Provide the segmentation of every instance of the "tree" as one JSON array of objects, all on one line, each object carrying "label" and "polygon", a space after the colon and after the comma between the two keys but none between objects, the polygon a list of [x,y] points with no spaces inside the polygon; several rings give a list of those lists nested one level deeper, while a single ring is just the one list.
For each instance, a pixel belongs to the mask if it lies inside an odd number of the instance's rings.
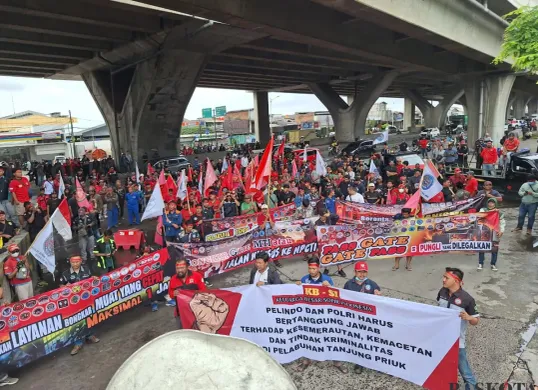
[{"label": "tree", "polygon": [[513,60],[514,62],[512,66],[515,71],[528,71],[538,73],[538,6],[524,6],[503,16],[505,19],[510,20],[510,24],[505,30],[500,54],[493,60],[493,64],[498,64],[508,60]]}]

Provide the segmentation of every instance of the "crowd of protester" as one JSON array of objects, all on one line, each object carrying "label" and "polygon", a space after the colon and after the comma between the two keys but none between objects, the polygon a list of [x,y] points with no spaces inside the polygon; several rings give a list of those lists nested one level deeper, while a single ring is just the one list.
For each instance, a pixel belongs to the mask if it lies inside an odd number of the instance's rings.
[{"label": "crowd of protester", "polygon": [[[257,159],[250,147],[230,151],[224,159],[210,160],[218,178],[205,194],[199,192],[199,184],[206,172],[205,162],[195,157],[188,171],[187,196],[182,200],[175,185],[163,185],[162,180],[176,184],[181,172],[171,172],[164,166],[164,173],[152,170],[148,153],[142,156],[144,173],[137,178],[130,155],[121,154],[119,167],[110,156],[102,160],[80,159],[67,159],[65,163],[33,163],[29,175],[39,189],[33,202],[30,183],[20,168],[0,166],[0,241],[10,256],[3,268],[17,300],[22,300],[32,296],[31,270],[26,257],[21,254],[18,245],[8,243],[19,229],[26,229],[34,239],[60,204],[59,190],[62,180],[72,219],[72,228],[80,251],[70,261],[69,267],[62,274],[60,281],[65,284],[115,269],[114,253],[117,249],[113,239],[113,231],[126,219],[129,226],[140,225],[140,217],[156,186],[160,186],[165,204],[160,231],[165,241],[187,243],[204,241],[203,220],[259,213],[258,223],[261,228],[274,229],[274,222],[269,210],[277,206],[293,204],[298,218],[320,216],[317,225],[336,224],[336,200],[383,205],[405,205],[419,188],[424,167],[421,163],[409,164],[405,154],[400,155],[384,145],[381,151],[367,156],[351,156],[344,154],[332,159],[326,168],[328,174],[320,176],[316,169],[315,155],[304,159],[302,153],[274,155],[270,185],[265,193],[249,190]],[[444,189],[428,202],[435,203],[463,200],[479,195],[485,196],[480,208],[485,211],[496,210],[503,197],[486,180],[481,188],[470,165],[468,149],[464,139],[445,138],[430,141],[423,137],[415,142],[420,154],[434,162]],[[499,152],[487,135],[475,145],[476,166],[483,169],[486,175],[495,175],[495,165],[520,148],[513,136],[507,136]],[[249,280],[256,285],[281,283],[278,273],[267,266],[271,260],[278,268],[283,266],[278,260],[259,255]],[[535,192],[532,179],[519,190],[525,206],[517,228],[521,230],[527,213],[531,231],[538,202],[538,187]],[[354,278],[347,282],[345,288],[364,292],[365,283],[370,285],[369,293],[381,294],[379,285],[367,278],[368,264],[356,263]],[[306,257],[309,274],[302,279],[303,283],[333,284],[327,267],[321,272],[317,256]],[[172,305],[176,287],[180,288],[192,274],[184,264],[177,264],[179,269],[167,304]],[[443,283],[448,290],[461,286],[463,271],[448,268]],[[91,210],[80,206],[75,196],[77,180],[86,191]],[[477,315],[468,305],[464,319],[473,325]],[[404,207],[396,219],[412,218],[412,210]],[[233,183],[226,182],[226,166],[235,173]],[[504,218],[501,212],[501,229],[495,238],[497,245],[504,231]],[[491,269],[496,270],[497,252],[491,256]],[[412,258],[407,257],[405,269],[412,272]],[[481,253],[477,269],[482,270],[485,256]],[[348,277],[341,266],[336,270],[340,277]],[[76,355],[82,346],[80,341],[71,352]],[[212,285],[206,279],[205,284],[196,282],[201,289]],[[439,293],[438,302],[446,301],[443,290]],[[392,271],[398,270],[400,258],[396,258]],[[405,152],[409,146],[404,142],[397,147]],[[41,267],[37,266],[38,278],[43,281]],[[88,336],[91,342],[100,341],[93,334]],[[472,371],[465,382],[473,383]],[[159,159],[155,152],[150,159]],[[154,301],[151,308],[157,309]]]}]

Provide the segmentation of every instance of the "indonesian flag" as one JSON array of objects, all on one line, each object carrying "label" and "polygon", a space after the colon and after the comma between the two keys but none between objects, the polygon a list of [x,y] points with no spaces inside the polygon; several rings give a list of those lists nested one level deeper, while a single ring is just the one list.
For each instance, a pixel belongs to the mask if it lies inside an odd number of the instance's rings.
[{"label": "indonesian flag", "polygon": [[39,233],[36,238],[31,245],[29,251],[33,256],[37,260],[46,267],[46,269],[54,275],[56,261],[55,260],[55,251],[53,233],[53,225],[50,219]]},{"label": "indonesian flag", "polygon": [[86,194],[79,181],[77,177],[76,180],[76,189],[75,198],[77,201],[79,207],[85,207],[88,212],[92,211],[93,207],[86,197]]},{"label": "indonesian flag", "polygon": [[185,175],[185,171],[184,168],[181,172],[180,178],[178,180],[178,188],[176,197],[180,199],[182,202],[186,197],[187,199],[187,180]]},{"label": "indonesian flag", "polygon": [[438,182],[439,173],[435,167],[431,162],[431,160],[426,160],[422,177],[420,181],[420,191],[419,191],[424,199],[428,201],[432,199],[437,194],[442,191],[442,185]]},{"label": "indonesian flag", "polygon": [[270,177],[271,173],[272,165],[272,153],[274,140],[272,136],[271,139],[266,147],[256,173],[255,179],[250,188],[255,188],[261,190],[262,188],[267,182],[266,178]]},{"label": "indonesian flag", "polygon": [[210,187],[217,181],[217,177],[214,170],[209,158],[208,157],[206,164],[206,172],[204,190],[203,196],[207,196],[207,192]]},{"label": "indonesian flag", "polygon": [[62,237],[66,241],[72,239],[71,220],[71,216],[69,206],[66,198],[64,198],[51,216],[51,220],[54,227]]},{"label": "indonesian flag", "polygon": [[154,168],[152,167],[150,163],[148,163],[147,168],[147,175],[150,176],[154,174],[155,172]]}]

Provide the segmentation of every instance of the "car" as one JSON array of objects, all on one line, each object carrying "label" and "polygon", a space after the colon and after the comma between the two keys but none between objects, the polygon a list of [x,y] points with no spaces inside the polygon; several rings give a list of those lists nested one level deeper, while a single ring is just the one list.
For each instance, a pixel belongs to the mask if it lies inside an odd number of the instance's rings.
[{"label": "car", "polygon": [[423,136],[424,136],[429,139],[435,138],[440,136],[440,130],[437,128],[425,128],[425,129],[421,131],[420,135]]},{"label": "car", "polygon": [[188,169],[191,165],[187,158],[183,156],[176,156],[178,157],[173,157],[161,159],[154,164],[153,163],[154,170],[160,170],[166,168],[171,172],[178,172],[184,169]]},{"label": "car", "polygon": [[375,150],[375,145],[373,144],[373,140],[361,140],[352,142],[342,149],[341,155],[362,156],[370,156]]}]

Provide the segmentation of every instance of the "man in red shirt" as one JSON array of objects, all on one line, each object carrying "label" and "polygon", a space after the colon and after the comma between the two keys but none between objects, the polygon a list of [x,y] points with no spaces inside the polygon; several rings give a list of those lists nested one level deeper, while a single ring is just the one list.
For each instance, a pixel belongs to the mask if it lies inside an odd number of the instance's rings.
[{"label": "man in red shirt", "polygon": [[20,249],[18,245],[13,243],[8,246],[9,257],[4,262],[4,273],[7,277],[11,286],[15,289],[19,302],[28,299],[34,295],[32,280],[30,273],[30,267],[27,258],[21,255]]},{"label": "man in red shirt", "polygon": [[30,200],[29,192],[30,184],[27,178],[23,177],[21,168],[14,171],[14,178],[10,182],[9,186],[9,190],[12,194],[12,201],[15,207],[15,211],[17,216],[19,220],[20,226],[24,226],[24,218],[23,216],[25,212],[24,203]]},{"label": "man in red shirt", "polygon": [[[170,297],[170,301],[166,302],[168,306],[176,306],[176,298],[180,291],[181,290],[191,290],[204,291],[207,289],[202,276],[200,273],[190,271],[188,268],[190,263],[185,259],[178,259],[175,264],[176,272],[171,278],[169,284],[169,289],[168,293]],[[175,310],[175,316],[178,323],[178,328],[181,329],[182,325],[179,316],[179,311]]]},{"label": "man in red shirt", "polygon": [[453,187],[456,188],[456,185],[459,183],[465,184],[466,180],[465,176],[461,173],[461,169],[460,168],[456,168],[454,171],[454,175],[449,178],[450,182],[451,182]]},{"label": "man in red shirt", "polygon": [[496,148],[494,148],[491,140],[486,142],[486,147],[482,150],[481,154],[482,160],[482,170],[484,176],[495,176],[495,165],[498,159],[498,156]]},{"label": "man in red shirt", "polygon": [[421,150],[422,159],[423,158],[427,158],[427,153],[428,141],[426,138],[423,138],[419,139],[418,143]]},{"label": "man in red shirt", "polygon": [[475,196],[478,190],[478,181],[474,176],[474,172],[470,170],[467,174],[467,179],[465,185],[465,190],[469,192],[471,197]]}]

